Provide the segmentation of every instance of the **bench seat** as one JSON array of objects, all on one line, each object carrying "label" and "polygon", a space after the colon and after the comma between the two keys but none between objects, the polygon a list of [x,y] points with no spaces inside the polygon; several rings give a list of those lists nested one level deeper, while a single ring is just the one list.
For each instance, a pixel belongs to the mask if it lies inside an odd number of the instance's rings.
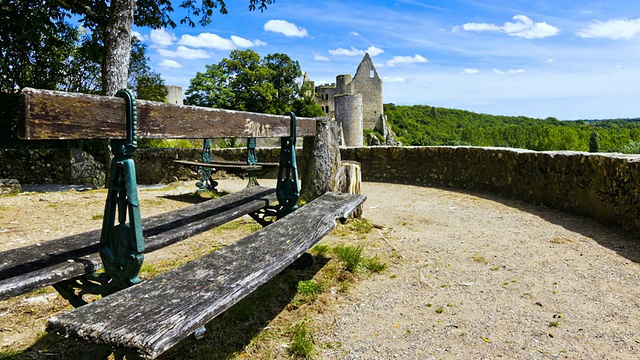
[{"label": "bench seat", "polygon": [[[99,252],[99,242],[101,230],[91,231],[25,247],[10,250],[0,253],[0,301],[39,288],[90,273],[102,267]],[[261,209],[276,201],[275,189],[257,186],[180,209],[153,216],[143,219],[143,232],[145,240],[145,252],[151,252]]]},{"label": "bench seat", "polygon": [[292,263],[336,226],[336,219],[345,218],[367,198],[361,195],[326,193],[276,222],[230,245],[142,283],[113,294],[105,298],[53,318],[48,322],[47,331],[91,342],[95,344],[148,359],[153,359],[229,308]]},{"label": "bench seat", "polygon": [[194,161],[184,160],[175,160],[172,162],[188,166],[193,166],[226,169],[251,170],[258,170],[276,168],[279,166],[279,163],[259,163],[255,165],[250,165],[246,163],[232,161],[218,160],[207,163]]}]

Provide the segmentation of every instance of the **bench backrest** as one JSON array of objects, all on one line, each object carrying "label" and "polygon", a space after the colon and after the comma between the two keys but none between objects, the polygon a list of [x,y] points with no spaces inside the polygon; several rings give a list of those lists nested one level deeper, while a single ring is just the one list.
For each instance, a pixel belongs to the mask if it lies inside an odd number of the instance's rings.
[{"label": "bench backrest", "polygon": [[[125,100],[119,97],[102,96],[25,88],[22,91],[22,114],[18,130],[20,139],[126,139]],[[138,139],[147,138],[169,139],[176,138],[210,138],[285,137],[290,135],[290,116],[285,116],[171,104],[138,100],[137,107]],[[316,120],[308,118],[297,118],[297,137],[316,136]]]}]

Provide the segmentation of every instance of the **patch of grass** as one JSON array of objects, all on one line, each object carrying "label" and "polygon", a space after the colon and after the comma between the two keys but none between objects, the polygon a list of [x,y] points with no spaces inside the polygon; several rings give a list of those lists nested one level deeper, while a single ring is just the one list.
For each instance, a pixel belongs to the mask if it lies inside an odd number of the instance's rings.
[{"label": "patch of grass", "polygon": [[363,259],[364,259],[362,254],[364,245],[360,244],[355,246],[351,245],[340,245],[333,248],[333,252],[339,259],[343,264],[345,269],[350,272],[355,272],[359,266],[361,266]]},{"label": "patch of grass", "polygon": [[370,232],[373,228],[373,227],[369,221],[365,219],[356,219],[348,223],[347,222],[347,227],[358,234],[366,234]]},{"label": "patch of grass", "polygon": [[291,355],[294,357],[301,357],[307,359],[312,358],[316,353],[313,335],[312,335],[311,331],[307,325],[308,320],[302,320],[294,325],[292,331],[292,340],[290,350]]},{"label": "patch of grass", "polygon": [[15,355],[19,354],[19,351],[18,350],[8,349],[2,349],[4,350],[0,350],[0,360],[7,360],[12,359]]},{"label": "patch of grass", "polygon": [[316,257],[325,257],[325,256],[330,250],[330,246],[326,244],[316,244],[311,250],[314,252]]},{"label": "patch of grass", "polygon": [[104,218],[104,214],[94,214],[96,215],[92,215],[92,220],[102,220]]},{"label": "patch of grass", "polygon": [[334,230],[337,235],[343,237],[347,237],[353,235],[357,236],[359,238],[365,238],[368,233],[374,228],[369,221],[365,219],[353,219],[346,223],[340,225]]},{"label": "patch of grass", "polygon": [[501,268],[497,266],[493,266],[495,267],[491,267],[490,270],[493,271],[497,271]]},{"label": "patch of grass", "polygon": [[387,264],[381,261],[380,260],[377,255],[372,258],[368,258],[363,261],[363,267],[372,273],[379,273],[383,271],[387,268]]},{"label": "patch of grass", "polygon": [[439,314],[443,313],[444,312],[444,308],[442,306],[438,306],[435,310],[436,313]]},{"label": "patch of grass", "polygon": [[317,298],[325,289],[323,283],[312,280],[308,280],[304,281],[300,281],[298,284],[296,298],[294,302],[298,304],[307,303],[315,301]]},{"label": "patch of grass", "polygon": [[558,327],[560,325],[559,321],[552,321],[549,323],[549,327]]}]

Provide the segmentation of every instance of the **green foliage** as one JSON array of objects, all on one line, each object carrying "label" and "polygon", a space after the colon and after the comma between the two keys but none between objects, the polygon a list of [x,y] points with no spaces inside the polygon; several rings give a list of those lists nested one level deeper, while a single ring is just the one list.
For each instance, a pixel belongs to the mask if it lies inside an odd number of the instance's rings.
[{"label": "green foliage", "polygon": [[592,132],[597,131],[600,141],[599,151],[610,152],[618,152],[626,148],[634,142],[640,141],[640,119],[629,119],[586,121],[563,121],[550,117],[543,120],[521,116],[515,117],[480,114],[462,110],[439,108],[424,105],[404,106],[385,104],[384,111],[392,129],[403,144],[411,146],[440,146],[444,145],[465,146],[489,146],[522,148],[539,151],[562,150],[588,151]]},{"label": "green foliage", "polygon": [[155,148],[160,149],[169,148],[188,149],[197,148],[201,148],[202,144],[198,140],[178,139],[142,139],[138,141],[138,148]]},{"label": "green foliage", "polygon": [[592,131],[591,136],[589,142],[589,152],[596,153],[600,151],[600,138],[597,131],[596,130]]},{"label": "green foliage", "polygon": [[343,264],[345,269],[350,272],[355,272],[361,265],[364,258],[362,254],[364,245],[360,244],[355,246],[349,245],[341,245],[334,247],[333,252],[339,259]]},{"label": "green foliage", "polygon": [[294,100],[291,107],[291,111],[293,111],[296,116],[313,118],[317,117],[321,117],[325,115],[324,111],[322,109],[315,101],[311,96],[303,96],[305,97],[298,98]]},{"label": "green foliage", "polygon": [[365,269],[372,273],[379,273],[387,269],[387,264],[383,262],[376,256],[372,258],[365,258],[362,264]]},{"label": "green foliage", "polygon": [[311,280],[307,280],[305,281],[300,281],[298,284],[296,298],[294,302],[298,304],[314,302],[320,294],[324,291],[324,286],[322,283]]},{"label": "green foliage", "polygon": [[307,325],[307,320],[303,320],[293,325],[292,336],[292,343],[290,349],[291,354],[293,357],[312,358],[316,351],[315,348],[313,335]]},{"label": "green foliage", "polygon": [[[294,102],[300,96],[300,88],[296,80],[302,75],[299,63],[292,60],[287,54],[270,54],[262,58],[254,50],[233,50],[228,58],[224,58],[217,64],[207,65],[204,73],[198,72],[195,77],[191,80],[189,88],[185,92],[187,104],[192,105],[239,110],[272,114],[284,114],[292,110]],[[295,106],[299,109],[299,115],[308,116],[318,110],[311,105],[309,100],[304,100]]]},{"label": "green foliage", "polygon": [[329,245],[325,244],[317,244],[311,249],[315,254],[316,257],[324,257],[330,250],[330,249]]}]

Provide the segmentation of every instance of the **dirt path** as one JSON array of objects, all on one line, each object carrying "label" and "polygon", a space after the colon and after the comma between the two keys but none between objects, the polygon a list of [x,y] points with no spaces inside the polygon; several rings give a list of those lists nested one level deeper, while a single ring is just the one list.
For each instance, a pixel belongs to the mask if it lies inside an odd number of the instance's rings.
[{"label": "dirt path", "polygon": [[343,345],[334,351],[325,351],[326,358],[373,359],[440,359],[445,358],[488,359],[505,358],[640,359],[640,287],[640,246],[621,232],[595,223],[591,220],[523,202],[502,199],[488,194],[476,194],[421,187],[367,183],[362,190],[369,197],[364,214],[370,221],[390,228],[380,246],[395,259],[388,273],[364,281],[332,312],[316,319],[324,325],[320,340]]},{"label": "dirt path", "polygon": [[[620,231],[597,224],[590,220],[522,202],[502,199],[492,195],[401,185],[364,183],[362,192],[368,196],[363,215],[378,227],[369,238],[366,249],[371,255],[379,254],[389,265],[389,269],[381,274],[362,279],[346,294],[336,294],[334,305],[311,320],[322,357],[329,359],[494,359],[499,358],[636,359],[640,357],[640,243]],[[63,192],[0,197],[0,250],[96,228],[100,222],[105,192]],[[188,204],[176,200],[179,193],[192,184],[187,183],[174,188],[142,191],[140,195],[145,216]],[[0,311],[0,347],[18,343],[25,338],[26,326],[36,333],[44,328],[46,318],[36,319],[22,327],[6,322],[8,311]],[[223,180],[222,189],[236,190],[246,185],[243,181]]]}]

